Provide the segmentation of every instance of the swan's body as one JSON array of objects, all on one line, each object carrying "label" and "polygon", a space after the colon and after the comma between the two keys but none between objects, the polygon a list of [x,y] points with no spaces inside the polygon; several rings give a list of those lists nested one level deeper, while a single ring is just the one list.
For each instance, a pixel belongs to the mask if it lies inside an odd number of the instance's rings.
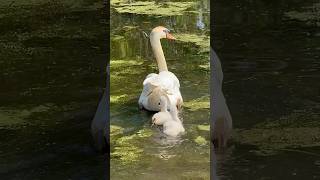
[{"label": "swan's body", "polygon": [[167,109],[168,109],[170,105],[174,105],[180,109],[182,105],[183,101],[180,91],[180,84],[178,79],[172,72],[168,71],[167,65],[165,59],[160,40],[161,38],[174,39],[169,32],[169,30],[160,26],[153,29],[150,35],[150,40],[152,47],[154,55],[155,55],[159,71],[159,74],[152,73],[147,76],[143,83],[143,90],[141,94],[138,102],[140,108],[144,108],[151,111],[159,111],[160,109],[157,103],[159,102],[160,96],[165,94],[169,97],[169,101]]},{"label": "swan's body", "polygon": [[152,123],[158,125],[163,125],[163,133],[169,136],[175,137],[179,135],[184,132],[185,132],[185,130],[178,116],[178,112],[177,111],[176,106],[171,106],[170,111],[169,113],[167,110],[167,105],[168,107],[167,100],[170,98],[163,96],[160,97],[160,102],[159,104],[161,111],[153,115],[152,119]]},{"label": "swan's body", "polygon": [[171,104],[177,106],[177,108],[181,108],[182,102],[183,102],[181,94],[179,88],[180,90],[180,84],[178,78],[171,72],[167,71],[163,71],[158,74],[152,73],[154,74],[149,74],[146,78],[143,83],[143,90],[140,96],[139,101],[139,106],[151,111],[159,111],[160,109],[157,103],[158,102],[161,95],[167,95],[169,99],[168,108],[167,106],[168,110]]}]

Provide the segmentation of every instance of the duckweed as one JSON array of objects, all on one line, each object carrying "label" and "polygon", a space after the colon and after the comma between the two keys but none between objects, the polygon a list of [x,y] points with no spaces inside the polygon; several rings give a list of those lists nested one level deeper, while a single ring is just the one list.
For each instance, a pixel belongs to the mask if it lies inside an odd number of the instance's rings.
[{"label": "duckweed", "polygon": [[6,109],[0,108],[0,127],[2,126],[6,126],[7,129],[8,127],[18,125],[25,124],[27,123],[27,119],[34,113],[38,113],[45,112],[49,111],[52,107],[54,105],[50,104],[44,104],[46,105],[41,105],[34,107],[30,109],[20,109],[22,110],[14,109]]},{"label": "duckweed", "polygon": [[246,129],[248,130],[240,129],[234,131],[233,138],[234,141],[243,144],[247,144],[254,145],[262,149],[275,149],[275,150],[283,148],[292,147],[299,147],[320,146],[320,128],[306,127],[304,128],[270,128],[266,129],[260,128]]},{"label": "duckweed", "polygon": [[111,153],[111,157],[114,158],[118,158],[123,162],[121,163],[127,164],[131,162],[135,162],[138,161],[140,156],[143,151],[143,150],[137,147],[133,146],[128,146],[124,147],[116,147],[114,152]]},{"label": "duckweed", "polygon": [[151,129],[142,129],[138,131],[137,134],[138,136],[144,138],[144,137],[148,137],[152,136],[153,132]]},{"label": "duckweed", "polygon": [[303,11],[290,11],[283,14],[287,17],[287,18],[304,22],[309,25],[311,25],[320,26],[320,3],[316,3],[311,6],[303,9],[305,10]]},{"label": "duckweed", "polygon": [[117,68],[124,67],[128,67],[136,65],[142,65],[143,63],[143,61],[133,60],[112,60],[111,59],[110,64],[111,69],[115,69],[116,70]]},{"label": "duckweed", "polygon": [[207,144],[207,140],[201,136],[199,136],[193,140],[199,145],[206,145]]},{"label": "duckweed", "polygon": [[181,15],[189,8],[195,5],[195,2],[165,2],[145,1],[136,1],[129,3],[128,1],[124,0],[112,0],[111,2],[111,6],[115,8],[115,10],[119,13],[123,13],[138,14],[145,15],[166,16],[172,16]]},{"label": "duckweed", "polygon": [[184,102],[183,106],[187,108],[188,108],[188,110],[192,111],[196,111],[202,109],[209,109],[210,107],[210,100],[208,96],[204,96],[187,102]]},{"label": "duckweed", "polygon": [[210,64],[208,61],[208,63],[201,65],[199,65],[200,68],[207,71],[210,71]]},{"label": "duckweed", "polygon": [[[126,136],[122,136],[122,137],[116,139],[115,137],[115,133],[113,133],[111,139],[111,143],[113,143],[112,147],[114,147],[113,151],[111,154],[111,158],[115,158],[120,160],[124,164],[132,163],[138,161],[141,155],[144,151],[143,148],[138,147],[136,144],[138,144],[140,138],[146,138],[151,136],[153,132],[149,129],[142,129],[140,130],[134,134]],[[111,132],[115,132],[122,133],[124,129],[118,126],[111,125]]]},{"label": "duckweed", "polygon": [[112,35],[111,40],[112,41],[118,41],[123,40],[126,38],[124,36],[118,35]]},{"label": "duckweed", "polygon": [[206,52],[209,52],[210,50],[210,40],[209,36],[204,35],[192,34],[183,33],[179,34],[180,33],[176,34],[175,35],[175,36],[178,42],[179,41],[188,43],[192,43],[194,44],[200,48],[200,51],[198,51],[202,53]]},{"label": "duckweed", "polygon": [[114,136],[118,135],[123,133],[124,130],[125,129],[119,126],[114,125],[110,125],[110,135],[111,137]]},{"label": "duckweed", "polygon": [[117,96],[115,95],[110,95],[110,103],[120,103],[124,101],[128,96],[127,94],[124,94],[120,95]]},{"label": "duckweed", "polygon": [[210,125],[199,125],[197,126],[198,130],[205,131],[210,131]]}]

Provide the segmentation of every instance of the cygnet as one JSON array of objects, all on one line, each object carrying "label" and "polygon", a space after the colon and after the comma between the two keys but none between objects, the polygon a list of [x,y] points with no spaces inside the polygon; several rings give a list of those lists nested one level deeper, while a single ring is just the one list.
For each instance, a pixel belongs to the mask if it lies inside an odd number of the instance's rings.
[{"label": "cygnet", "polygon": [[171,136],[175,137],[184,132],[185,132],[185,130],[178,116],[177,108],[174,105],[170,106],[170,111],[171,112],[167,111],[167,105],[168,97],[162,96],[161,95],[159,104],[161,111],[153,115],[152,120],[152,124],[161,125],[163,125],[163,133],[169,136]]}]

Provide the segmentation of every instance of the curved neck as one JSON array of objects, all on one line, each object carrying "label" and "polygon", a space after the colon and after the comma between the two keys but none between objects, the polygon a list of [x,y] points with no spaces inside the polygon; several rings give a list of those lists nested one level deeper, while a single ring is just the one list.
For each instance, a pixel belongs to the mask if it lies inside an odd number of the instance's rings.
[{"label": "curved neck", "polygon": [[162,103],[161,108],[161,112],[167,112],[167,101],[165,98],[164,101]]},{"label": "curved neck", "polygon": [[150,41],[154,55],[156,59],[159,71],[159,72],[164,71],[168,71],[168,70],[165,58],[161,44],[160,40],[160,36],[155,33],[151,33],[150,37]]},{"label": "curved neck", "polygon": [[171,115],[175,121],[179,121],[180,123],[179,115],[178,117],[177,107],[174,105],[173,104],[170,108],[170,111]]}]

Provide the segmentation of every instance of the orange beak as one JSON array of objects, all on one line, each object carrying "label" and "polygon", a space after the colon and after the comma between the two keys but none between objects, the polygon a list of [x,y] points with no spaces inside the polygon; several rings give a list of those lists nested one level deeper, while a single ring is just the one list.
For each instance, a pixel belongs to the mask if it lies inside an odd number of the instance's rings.
[{"label": "orange beak", "polygon": [[166,36],[166,38],[172,40],[176,40],[175,36],[174,38],[170,33],[167,33]]}]

